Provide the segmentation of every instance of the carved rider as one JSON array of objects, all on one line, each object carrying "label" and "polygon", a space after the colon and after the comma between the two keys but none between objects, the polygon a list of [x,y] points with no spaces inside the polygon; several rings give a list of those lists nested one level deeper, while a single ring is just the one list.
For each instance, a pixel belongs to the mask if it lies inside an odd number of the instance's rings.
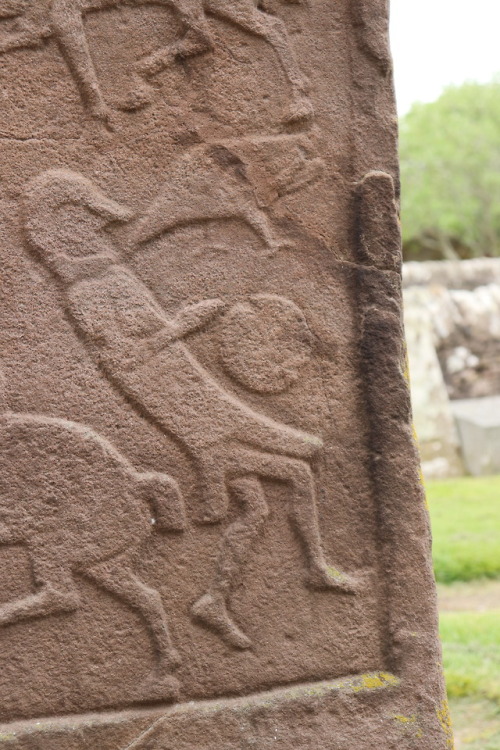
[{"label": "carved rider", "polygon": [[308,120],[313,113],[311,104],[305,94],[306,84],[295,59],[285,26],[279,18],[263,11],[261,5],[251,0],[16,0],[4,0],[0,5],[0,18],[16,19],[17,29],[0,37],[0,54],[24,47],[38,47],[51,36],[55,39],[79,90],[84,104],[91,116],[110,126],[111,112],[102,94],[86,35],[84,17],[87,13],[123,5],[137,6],[150,4],[164,6],[173,11],[184,29],[182,36],[170,44],[140,59],[134,66],[134,87],[120,107],[130,110],[139,109],[151,103],[154,97],[154,90],[148,81],[177,60],[198,55],[213,49],[213,37],[207,19],[209,15],[231,24],[252,36],[266,41],[274,51],[280,67],[291,89],[292,101],[286,120],[291,121]]},{"label": "carved rider", "polygon": [[[169,318],[151,292],[121,260],[102,226],[114,221],[125,221],[132,217],[128,209],[111,200],[81,175],[65,171],[47,171],[31,182],[26,193],[26,227],[30,241],[42,260],[64,287],[67,310],[80,337],[92,351],[109,380],[135,407],[164,433],[181,442],[189,452],[199,475],[203,496],[203,522],[219,522],[226,516],[230,494],[244,507],[244,515],[225,532],[215,578],[208,592],[192,606],[192,614],[234,647],[247,648],[252,643],[230,618],[227,608],[230,593],[268,512],[260,479],[276,479],[289,486],[290,516],[299,531],[309,567],[309,584],[314,588],[353,593],[353,583],[347,576],[328,566],[323,553],[316,508],[315,483],[309,462],[323,446],[320,438],[265,417],[223,388],[192,354],[184,339],[222,312],[224,306],[220,300],[207,300],[184,308],[175,318]],[[82,217],[75,226],[73,208],[82,210]]]}]

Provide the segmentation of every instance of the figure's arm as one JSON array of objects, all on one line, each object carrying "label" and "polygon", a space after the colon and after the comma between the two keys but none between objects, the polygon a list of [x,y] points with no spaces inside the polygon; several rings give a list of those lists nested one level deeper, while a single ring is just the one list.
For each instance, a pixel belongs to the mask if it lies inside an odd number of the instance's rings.
[{"label": "figure's arm", "polygon": [[225,303],[221,300],[206,300],[186,307],[172,320],[165,320],[163,326],[152,334],[144,338],[139,342],[134,343],[133,352],[127,351],[123,358],[124,369],[133,369],[156,354],[169,347],[172,343],[181,339],[204,326],[225,308]]},{"label": "figure's arm", "polygon": [[172,322],[176,333],[176,338],[180,339],[200,329],[210,322],[213,318],[222,313],[226,306],[225,301],[218,299],[212,299],[189,305],[179,312]]}]

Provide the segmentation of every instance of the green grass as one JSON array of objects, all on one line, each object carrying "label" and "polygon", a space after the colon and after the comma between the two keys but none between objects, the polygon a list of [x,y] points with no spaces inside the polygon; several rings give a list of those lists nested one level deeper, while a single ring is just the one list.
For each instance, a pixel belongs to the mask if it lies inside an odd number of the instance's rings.
[{"label": "green grass", "polygon": [[500,750],[500,708],[493,702],[481,699],[461,698],[450,698],[450,707],[457,750]]},{"label": "green grass", "polygon": [[440,617],[440,631],[443,648],[443,659],[448,695],[453,698],[469,697],[487,699],[496,703],[500,710],[500,605],[498,609],[473,612],[441,612]]},{"label": "green grass", "polygon": [[438,582],[449,583],[456,581],[469,581],[479,578],[500,578],[500,475],[490,477],[469,477],[451,480],[429,482],[426,486],[431,518],[433,537],[433,553],[436,578]]},{"label": "green grass", "polygon": [[459,750],[500,750],[500,476],[428,482],[426,486],[432,524],[434,568],[439,585],[440,613],[440,631],[443,648],[443,662],[454,732]]}]

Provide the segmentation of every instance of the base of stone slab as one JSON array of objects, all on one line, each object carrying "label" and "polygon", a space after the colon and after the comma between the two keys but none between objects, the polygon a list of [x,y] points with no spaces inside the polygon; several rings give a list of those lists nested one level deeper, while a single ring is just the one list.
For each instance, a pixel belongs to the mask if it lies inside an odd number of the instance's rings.
[{"label": "base of stone slab", "polygon": [[373,672],[329,681],[296,685],[238,698],[192,701],[170,706],[159,706],[22,721],[0,725],[0,749],[11,750],[238,750],[319,750],[363,750],[375,747],[390,749],[439,747],[424,741],[430,718],[437,718],[409,712],[400,679],[387,672]]}]

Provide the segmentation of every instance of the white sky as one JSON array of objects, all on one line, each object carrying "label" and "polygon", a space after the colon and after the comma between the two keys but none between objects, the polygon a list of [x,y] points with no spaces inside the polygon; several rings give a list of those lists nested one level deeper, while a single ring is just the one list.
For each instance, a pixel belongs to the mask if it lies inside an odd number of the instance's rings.
[{"label": "white sky", "polygon": [[391,39],[399,113],[404,114],[415,101],[427,102],[436,100],[445,86],[470,81],[488,82],[500,69],[500,0],[391,0]]}]

